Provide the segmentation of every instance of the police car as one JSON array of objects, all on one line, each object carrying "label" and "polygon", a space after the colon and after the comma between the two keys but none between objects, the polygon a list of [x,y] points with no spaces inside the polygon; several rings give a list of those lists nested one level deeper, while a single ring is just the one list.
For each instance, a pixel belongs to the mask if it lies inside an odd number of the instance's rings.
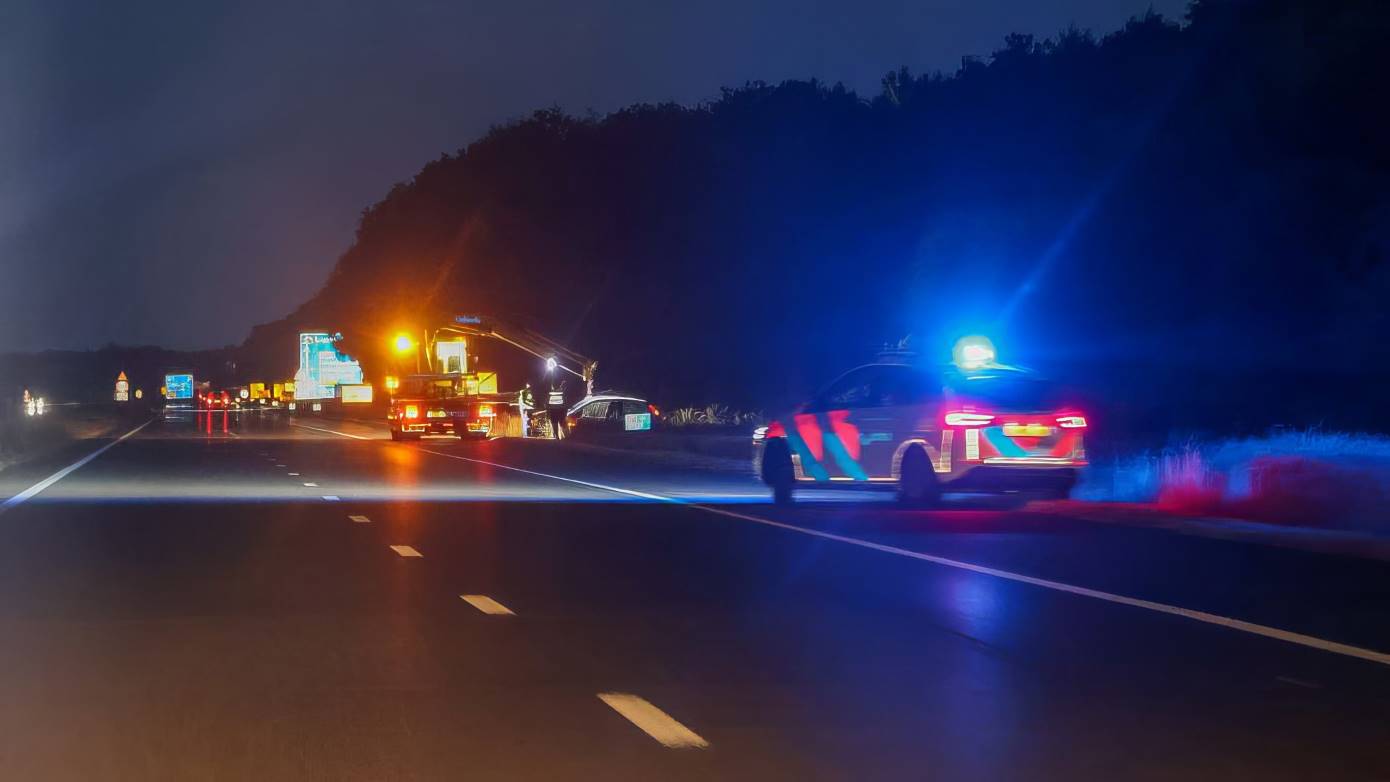
[{"label": "police car", "polygon": [[952,365],[929,368],[907,363],[878,363],[855,368],[840,376],[796,412],[754,431],[754,469],[780,502],[790,501],[795,486],[844,484],[881,485],[896,488],[900,500],[912,504],[931,504],[944,492],[1036,492],[1055,497],[1067,496],[1086,461],[1082,436],[1088,424],[1084,415],[1065,401],[1054,384],[1028,370],[997,364],[992,344],[977,337],[957,344]]}]

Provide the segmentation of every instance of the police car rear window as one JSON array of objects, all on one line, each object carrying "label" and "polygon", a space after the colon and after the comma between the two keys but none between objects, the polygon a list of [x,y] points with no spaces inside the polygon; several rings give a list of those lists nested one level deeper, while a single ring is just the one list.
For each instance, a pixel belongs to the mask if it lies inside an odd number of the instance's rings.
[{"label": "police car rear window", "polygon": [[1021,372],[1012,372],[1005,374],[951,377],[946,381],[947,397],[967,400],[985,405],[1024,412],[1052,410],[1060,404],[1060,391],[1055,383],[1035,375]]}]

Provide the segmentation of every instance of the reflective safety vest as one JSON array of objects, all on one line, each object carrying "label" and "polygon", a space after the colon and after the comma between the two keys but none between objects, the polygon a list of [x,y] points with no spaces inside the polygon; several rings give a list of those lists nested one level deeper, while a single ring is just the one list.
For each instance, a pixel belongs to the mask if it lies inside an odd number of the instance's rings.
[{"label": "reflective safety vest", "polygon": [[520,393],[519,400],[520,405],[529,408],[534,408],[534,398],[530,389],[525,387]]},{"label": "reflective safety vest", "polygon": [[562,391],[553,390],[549,392],[548,399],[548,405],[553,406],[563,406],[564,402],[564,396]]}]

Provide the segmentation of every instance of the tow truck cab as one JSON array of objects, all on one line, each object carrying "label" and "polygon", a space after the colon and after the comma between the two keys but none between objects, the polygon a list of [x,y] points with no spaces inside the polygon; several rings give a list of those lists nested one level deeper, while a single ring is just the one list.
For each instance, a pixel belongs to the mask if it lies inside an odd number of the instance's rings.
[{"label": "tow truck cab", "polygon": [[957,367],[927,368],[907,364],[881,363],[856,368],[839,377],[797,411],[754,432],[754,467],[779,501],[789,501],[793,486],[803,483],[885,485],[897,488],[901,500],[928,503],[945,491],[962,492],[1029,491],[1064,497],[1075,483],[1078,469],[1086,464],[1082,435],[1087,423],[1083,414],[1067,403],[1054,384],[1026,370],[992,364],[965,371]]},{"label": "tow truck cab", "polygon": [[392,440],[418,439],[425,436],[448,436],[483,439],[501,431],[506,426],[498,421],[505,418],[507,410],[506,401],[497,394],[469,393],[468,375],[452,374],[429,375],[423,374],[403,377],[389,404],[387,414]]}]

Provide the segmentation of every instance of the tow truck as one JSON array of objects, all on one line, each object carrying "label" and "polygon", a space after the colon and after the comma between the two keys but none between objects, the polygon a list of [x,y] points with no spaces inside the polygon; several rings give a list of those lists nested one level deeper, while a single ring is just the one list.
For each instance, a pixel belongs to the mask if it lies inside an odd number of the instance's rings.
[{"label": "tow truck", "polygon": [[426,436],[444,436],[483,439],[506,431],[509,414],[507,395],[482,391],[476,374],[457,373],[453,374],[415,374],[401,379],[388,407],[387,416],[393,441],[416,439]]},{"label": "tow truck", "polygon": [[447,436],[478,439],[520,435],[529,431],[539,434],[541,429],[521,425],[519,401],[522,391],[500,392],[496,373],[479,371],[471,364],[467,347],[469,338],[495,339],[544,360],[547,375],[560,370],[582,379],[591,392],[597,363],[530,329],[492,317],[461,315],[432,330],[425,353],[432,372],[409,375],[387,384],[392,394],[387,414],[392,440],[418,439],[425,436]]},{"label": "tow truck", "polygon": [[820,484],[893,487],[906,505],[931,505],[945,492],[1034,492],[1052,496],[1067,496],[1086,462],[1083,439],[1087,418],[1061,395],[1053,383],[1028,370],[997,363],[993,345],[985,338],[966,338],[957,344],[952,365],[928,368],[897,357],[849,370],[793,413],[754,430],[754,470],[772,490],[775,502],[790,502],[795,485]]}]

